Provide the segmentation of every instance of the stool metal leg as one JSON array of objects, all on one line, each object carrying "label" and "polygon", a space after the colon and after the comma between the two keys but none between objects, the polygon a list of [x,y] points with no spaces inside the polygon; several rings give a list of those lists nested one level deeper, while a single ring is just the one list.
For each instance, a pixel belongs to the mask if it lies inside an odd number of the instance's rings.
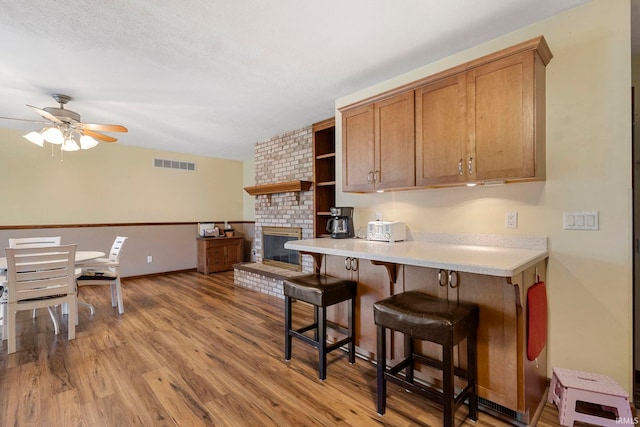
[{"label": "stool metal leg", "polygon": [[414,383],[414,371],[415,365],[414,354],[415,350],[414,345],[414,341],[410,335],[404,333],[404,356],[409,362],[405,370],[406,380],[411,383]]},{"label": "stool metal leg", "polygon": [[318,311],[318,325],[316,330],[318,331],[319,362],[319,378],[324,381],[326,379],[327,361],[327,339],[326,335],[327,329],[326,320],[326,307],[319,307],[317,311]]},{"label": "stool metal leg", "polygon": [[386,408],[386,381],[385,377],[386,367],[386,333],[385,328],[381,326],[377,326],[377,344],[376,351],[377,373],[377,414],[384,415]]},{"label": "stool metal leg", "polygon": [[467,371],[469,384],[472,384],[472,393],[469,397],[469,418],[474,421],[478,421],[478,408],[477,385],[477,332],[474,330],[467,339]]},{"label": "stool metal leg", "polygon": [[452,337],[451,335],[442,346],[443,352],[443,367],[442,371],[443,377],[443,404],[444,418],[443,423],[444,427],[453,427],[455,419],[454,388],[454,363]]},{"label": "stool metal leg", "polygon": [[292,327],[292,301],[289,296],[285,296],[285,360],[288,361],[291,359],[292,339],[290,332]]},{"label": "stool metal leg", "polygon": [[356,298],[351,298],[348,310],[348,332],[350,340],[348,345],[349,359],[350,364],[355,364],[355,324],[356,302]]},{"label": "stool metal leg", "polygon": [[318,317],[318,311],[319,307],[318,306],[314,306],[314,324],[315,326],[313,332],[313,339],[316,341],[318,341],[319,326]]}]

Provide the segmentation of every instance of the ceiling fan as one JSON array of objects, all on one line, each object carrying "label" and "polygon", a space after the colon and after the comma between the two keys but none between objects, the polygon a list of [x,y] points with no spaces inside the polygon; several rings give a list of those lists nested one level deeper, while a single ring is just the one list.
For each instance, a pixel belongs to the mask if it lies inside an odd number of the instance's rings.
[{"label": "ceiling fan", "polygon": [[63,108],[73,98],[69,96],[61,94],[52,94],[52,96],[61,106],[40,108],[26,104],[47,121],[13,118],[0,116],[1,119],[17,120],[45,124],[46,126],[38,132],[31,132],[23,136],[28,140],[40,146],[44,146],[44,141],[61,146],[61,151],[75,151],[81,149],[89,149],[94,147],[101,141],[109,143],[116,142],[116,138],[106,135],[100,132],[128,132],[127,128],[120,125],[82,123],[79,113]]}]

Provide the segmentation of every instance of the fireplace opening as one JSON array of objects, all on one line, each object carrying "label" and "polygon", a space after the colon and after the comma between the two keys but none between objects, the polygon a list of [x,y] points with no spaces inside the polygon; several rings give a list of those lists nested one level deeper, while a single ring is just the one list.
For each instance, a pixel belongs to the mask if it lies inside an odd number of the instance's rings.
[{"label": "fireplace opening", "polygon": [[301,271],[301,255],[296,251],[283,248],[284,244],[288,241],[301,239],[301,228],[297,227],[262,227],[263,263],[282,268],[297,271]]}]

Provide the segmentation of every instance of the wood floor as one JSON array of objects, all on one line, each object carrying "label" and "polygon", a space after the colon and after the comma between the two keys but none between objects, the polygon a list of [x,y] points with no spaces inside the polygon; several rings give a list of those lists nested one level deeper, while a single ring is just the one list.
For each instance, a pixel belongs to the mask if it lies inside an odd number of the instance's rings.
[{"label": "wood floor", "polygon": [[[378,416],[375,407],[375,366],[359,358],[354,365],[349,365],[345,355],[339,352],[330,355],[327,381],[319,382],[316,371],[317,351],[298,340],[294,340],[292,361],[283,361],[283,300],[234,287],[232,272],[204,275],[195,272],[122,281],[126,314],[120,316],[110,305],[108,287],[83,287],[80,298],[94,304],[97,312],[93,318],[81,306],[76,340],[68,342],[64,325],[56,337],[46,310],[40,310],[34,321],[29,312],[19,313],[17,353],[7,356],[5,340],[0,352],[0,426],[205,426],[440,426],[441,418],[438,408],[390,383],[386,415]],[[462,420],[467,408],[459,408],[458,426],[504,426],[508,425],[482,412],[477,423]],[[556,408],[547,404],[538,426],[559,426]],[[294,304],[298,318],[309,312],[303,303]]]}]

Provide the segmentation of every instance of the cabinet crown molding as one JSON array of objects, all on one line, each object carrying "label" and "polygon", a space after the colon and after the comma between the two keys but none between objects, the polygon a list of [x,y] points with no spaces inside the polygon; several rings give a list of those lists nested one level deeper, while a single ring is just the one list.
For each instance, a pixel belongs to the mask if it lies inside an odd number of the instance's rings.
[{"label": "cabinet crown molding", "polygon": [[402,92],[415,89],[419,87],[445,78],[456,74],[461,73],[497,60],[506,57],[528,51],[535,51],[542,61],[545,66],[551,61],[553,55],[543,35],[537,37],[506,48],[442,71],[415,81],[406,84],[347,105],[337,108],[341,112],[394,96]]}]

